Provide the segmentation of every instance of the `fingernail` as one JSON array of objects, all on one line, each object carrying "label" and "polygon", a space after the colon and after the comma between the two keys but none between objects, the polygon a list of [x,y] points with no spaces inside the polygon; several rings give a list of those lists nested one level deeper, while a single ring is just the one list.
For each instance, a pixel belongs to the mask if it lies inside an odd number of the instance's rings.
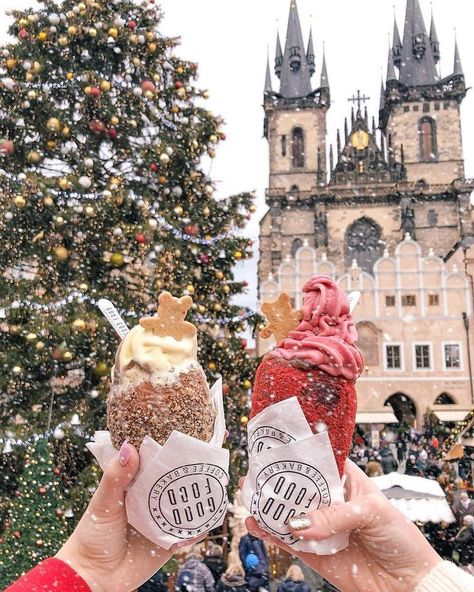
[{"label": "fingernail", "polygon": [[309,518],[302,516],[304,517],[293,518],[289,520],[289,523],[291,530],[296,531],[306,530],[312,526],[312,522]]},{"label": "fingernail", "polygon": [[123,466],[127,465],[132,455],[132,450],[127,440],[125,440],[120,449],[119,454],[119,461],[122,466]]}]

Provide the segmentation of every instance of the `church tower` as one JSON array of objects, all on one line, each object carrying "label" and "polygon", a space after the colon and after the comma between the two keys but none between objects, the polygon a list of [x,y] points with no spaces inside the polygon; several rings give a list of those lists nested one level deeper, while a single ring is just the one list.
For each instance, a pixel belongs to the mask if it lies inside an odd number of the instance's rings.
[{"label": "church tower", "polygon": [[423,184],[440,185],[464,178],[464,166],[461,131],[460,105],[466,94],[466,87],[457,42],[455,47],[453,73],[445,78],[440,78],[437,65],[441,56],[439,42],[433,17],[430,30],[428,34],[418,0],[407,0],[404,34],[401,40],[396,20],[394,25],[393,46],[388,58],[386,89],[382,95],[380,110],[380,127],[385,135],[388,147],[395,158],[404,158],[408,181]]},{"label": "church tower", "polygon": [[[326,60],[323,54],[319,87],[313,90],[311,80],[316,71],[316,64],[312,33],[310,30],[307,47],[304,42],[296,1],[291,0],[284,52],[278,34],[277,39],[274,71],[279,80],[279,91],[273,91],[269,63],[266,71],[264,95],[264,135],[269,145],[269,162],[270,166],[269,187],[266,193],[269,210],[261,224],[259,275],[265,276],[291,252],[293,235],[312,237],[314,233],[314,213],[308,205],[308,199],[318,188],[326,184],[327,171],[326,158],[326,115],[330,105],[330,95]],[[290,202],[291,210],[285,207]]]}]

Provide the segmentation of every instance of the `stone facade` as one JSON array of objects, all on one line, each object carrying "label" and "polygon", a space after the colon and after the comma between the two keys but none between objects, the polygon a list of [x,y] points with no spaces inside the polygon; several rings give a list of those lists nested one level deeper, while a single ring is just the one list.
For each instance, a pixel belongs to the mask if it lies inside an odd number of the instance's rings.
[{"label": "stone facade", "polygon": [[[304,244],[293,257],[289,257],[279,266],[276,275],[261,283],[262,300],[274,300],[282,290],[289,294],[298,309],[302,304],[302,287],[307,279],[317,272],[335,278],[346,292],[357,290],[362,294],[354,314],[356,319],[360,345],[366,360],[365,370],[357,383],[359,412],[379,412],[389,402],[399,414],[404,411],[397,408],[403,398],[408,422],[411,408],[414,412],[412,417],[419,427],[434,406],[449,401],[458,408],[468,409],[473,405],[469,371],[467,334],[462,313],[472,316],[472,290],[470,278],[459,264],[466,258],[460,248],[448,263],[435,255],[433,248],[424,253],[419,244],[408,236],[391,250],[387,250],[375,264],[373,274],[368,274],[355,265],[343,273],[338,272],[338,266],[324,256],[319,256],[314,248]],[[260,355],[275,345],[272,339],[259,341]],[[474,332],[469,327],[469,340],[473,343]]]}]

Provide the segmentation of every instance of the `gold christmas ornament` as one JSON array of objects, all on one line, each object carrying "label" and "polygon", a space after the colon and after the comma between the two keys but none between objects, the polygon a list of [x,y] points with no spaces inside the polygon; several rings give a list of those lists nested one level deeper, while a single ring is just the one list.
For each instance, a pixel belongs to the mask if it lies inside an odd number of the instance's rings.
[{"label": "gold christmas ornament", "polygon": [[86,216],[91,217],[95,215],[95,211],[93,207],[89,206],[88,205],[85,209],[85,212]]},{"label": "gold christmas ornament", "polygon": [[12,369],[12,371],[13,373],[18,375],[22,373],[22,368],[19,366],[14,366]]},{"label": "gold christmas ornament", "polygon": [[187,285],[186,289],[189,294],[192,295],[195,293],[195,289],[193,285]]},{"label": "gold christmas ornament", "polygon": [[73,358],[73,354],[71,352],[67,351],[63,353],[63,360],[66,361],[71,361]]},{"label": "gold christmas ornament", "polygon": [[88,284],[84,283],[82,283],[79,285],[79,289],[83,292],[87,291],[88,289]]},{"label": "gold christmas ornament", "polygon": [[24,197],[22,195],[18,195],[14,197],[13,201],[15,206],[19,207],[17,208],[22,208],[26,205],[26,201]]},{"label": "gold christmas ornament", "polygon": [[212,361],[208,363],[208,367],[210,371],[214,372],[217,368],[216,364]]},{"label": "gold christmas ornament", "polygon": [[148,46],[148,52],[151,53],[155,53],[157,49],[157,47],[156,43],[150,43]]},{"label": "gold christmas ornament", "polygon": [[96,375],[100,377],[107,376],[109,373],[109,369],[108,365],[104,362],[99,362],[95,368],[94,370]]},{"label": "gold christmas ornament", "polygon": [[51,196],[47,195],[43,200],[44,205],[48,207],[50,207],[54,205],[54,202]]},{"label": "gold christmas ornament", "polygon": [[80,319],[75,319],[72,324],[72,328],[77,331],[81,331],[85,330],[86,326],[86,322],[84,320],[79,318]]},{"label": "gold christmas ornament", "polygon": [[52,150],[56,149],[57,145],[57,142],[54,140],[48,140],[47,144],[46,144],[48,149]]},{"label": "gold christmas ornament", "polygon": [[59,261],[64,261],[68,259],[69,255],[69,251],[63,246],[58,246],[53,249],[53,251],[54,257]]},{"label": "gold christmas ornament", "polygon": [[71,25],[72,26],[69,26],[67,31],[70,36],[75,36],[77,33],[77,28],[75,26]]},{"label": "gold christmas ornament", "polygon": [[203,98],[208,99],[210,95],[208,91],[206,90],[207,91],[203,91],[202,96]]},{"label": "gold christmas ornament", "polygon": [[122,266],[124,262],[124,258],[122,254],[117,252],[116,252],[114,253],[113,253],[110,259],[111,264],[117,267],[118,267]]},{"label": "gold christmas ornament", "polygon": [[41,351],[44,350],[45,346],[44,342],[40,341],[38,341],[35,345],[35,347],[37,351]]},{"label": "gold christmas ornament", "polygon": [[37,335],[34,333],[28,333],[26,337],[27,341],[31,342],[36,340],[37,339]]},{"label": "gold christmas ornament", "polygon": [[120,121],[118,117],[114,116],[113,116],[110,121],[111,125],[116,126],[118,125]]},{"label": "gold christmas ornament", "polygon": [[244,426],[248,424],[249,418],[246,416],[242,416],[240,420],[242,425]]},{"label": "gold christmas ornament", "polygon": [[108,92],[110,91],[112,86],[110,82],[107,80],[102,80],[100,84],[100,89],[104,92]]},{"label": "gold christmas ornament", "polygon": [[91,38],[95,38],[97,35],[97,30],[94,28],[90,28],[88,32],[88,33]]},{"label": "gold christmas ornament", "polygon": [[177,94],[180,98],[184,98],[186,96],[186,92],[185,88],[181,87],[182,88],[177,89]]},{"label": "gold christmas ornament", "polygon": [[242,252],[240,251],[235,251],[234,254],[234,258],[237,260],[241,260],[243,256]]},{"label": "gold christmas ornament", "polygon": [[218,140],[217,136],[213,134],[209,138],[210,142],[216,143]]},{"label": "gold christmas ornament", "polygon": [[222,309],[222,307],[220,303],[216,303],[214,306],[214,310],[217,312],[220,312]]},{"label": "gold christmas ornament", "polygon": [[145,36],[148,41],[153,41],[155,37],[155,35],[153,31],[147,31]]},{"label": "gold christmas ornament", "polygon": [[31,82],[35,80],[35,75],[33,73],[29,72],[27,72],[25,78],[27,82]]},{"label": "gold christmas ornament", "polygon": [[67,178],[60,178],[58,182],[58,186],[63,190],[67,190],[70,186],[69,182]]},{"label": "gold christmas ornament", "polygon": [[43,69],[43,65],[40,62],[34,61],[32,70],[33,70],[34,73],[37,74],[41,73]]},{"label": "gold christmas ornament", "polygon": [[62,135],[65,137],[69,137],[70,133],[70,128],[66,126],[62,129]]},{"label": "gold christmas ornament", "polygon": [[29,163],[33,164],[37,164],[41,162],[42,158],[41,154],[39,152],[35,151],[31,151],[30,153],[29,151],[27,158]]},{"label": "gold christmas ornament", "polygon": [[61,36],[58,40],[59,44],[64,47],[65,46],[67,46],[69,42],[67,37],[63,36]]},{"label": "gold christmas ornament", "polygon": [[17,65],[17,61],[13,58],[10,58],[6,60],[6,65],[7,69],[11,70],[12,69]]},{"label": "gold christmas ornament", "polygon": [[129,36],[129,40],[132,45],[137,45],[138,43],[138,36],[136,34],[132,34]]},{"label": "gold christmas ornament", "polygon": [[46,32],[45,31],[41,31],[38,35],[38,40],[41,42],[45,42],[47,40],[48,36]]},{"label": "gold christmas ornament", "polygon": [[223,280],[224,276],[224,274],[221,270],[217,270],[215,273],[216,278],[220,280]]},{"label": "gold christmas ornament", "polygon": [[68,72],[66,75],[66,78],[69,80],[73,80],[74,78],[74,74],[72,72]]},{"label": "gold christmas ornament", "polygon": [[59,132],[61,128],[61,124],[59,120],[59,119],[53,117],[48,120],[47,125],[47,129],[50,131],[55,132]]},{"label": "gold christmas ornament", "polygon": [[108,35],[113,38],[116,39],[118,36],[118,30],[115,28],[113,27],[108,30]]},{"label": "gold christmas ornament", "polygon": [[227,294],[230,293],[230,289],[228,285],[224,285],[222,289],[223,289],[223,292]]},{"label": "gold christmas ornament", "polygon": [[176,206],[174,209],[174,213],[179,216],[181,216],[182,215],[184,211],[182,207],[180,206]]},{"label": "gold christmas ornament", "polygon": [[243,384],[243,388],[247,390],[251,388],[252,386],[251,380],[245,379],[242,384]]}]

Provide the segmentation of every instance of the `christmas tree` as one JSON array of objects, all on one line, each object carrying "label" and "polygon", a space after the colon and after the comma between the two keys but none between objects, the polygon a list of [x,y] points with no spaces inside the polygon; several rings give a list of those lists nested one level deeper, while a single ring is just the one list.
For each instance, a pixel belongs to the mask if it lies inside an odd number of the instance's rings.
[{"label": "christmas tree", "polygon": [[[129,326],[156,309],[157,294],[164,288],[178,296],[189,293],[195,301],[189,319],[200,328],[200,360],[211,383],[223,375],[235,480],[245,471],[244,432],[253,369],[242,334],[252,314],[234,304],[234,297],[245,289],[245,283],[233,281],[233,265],[251,255],[251,244],[240,232],[254,208],[251,193],[218,199],[211,179],[206,172],[224,135],[221,120],[206,109],[207,91],[196,87],[197,65],[179,58],[175,52],[179,39],[162,37],[158,30],[162,14],[154,0],[139,4],[131,0],[41,1],[39,11],[13,11],[10,33],[16,40],[0,50],[0,197],[0,300],[4,309],[0,310],[0,441],[11,443],[15,458],[34,432],[55,437],[55,454],[77,517],[84,503],[84,493],[94,475],[84,443],[96,430],[105,428],[105,403],[117,340],[96,306],[100,297],[112,300]],[[0,485],[0,495],[14,497],[15,476],[6,473]],[[18,467],[22,463],[10,461],[7,466]]]},{"label": "christmas tree", "polygon": [[59,486],[58,475],[60,471],[56,466],[46,440],[41,439],[28,447],[24,459],[25,468],[18,480],[18,486],[7,517],[5,530],[0,540],[0,589],[4,588],[42,559],[52,556],[61,547],[67,532],[64,516],[63,498]]}]

